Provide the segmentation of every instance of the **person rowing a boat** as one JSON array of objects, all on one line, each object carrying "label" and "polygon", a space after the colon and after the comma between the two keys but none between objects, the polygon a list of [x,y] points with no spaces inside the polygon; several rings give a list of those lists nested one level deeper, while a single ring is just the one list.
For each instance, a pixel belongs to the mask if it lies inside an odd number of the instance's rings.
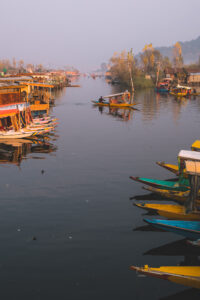
[{"label": "person rowing a boat", "polygon": [[101,96],[99,99],[99,103],[103,103],[104,101],[103,97]]}]

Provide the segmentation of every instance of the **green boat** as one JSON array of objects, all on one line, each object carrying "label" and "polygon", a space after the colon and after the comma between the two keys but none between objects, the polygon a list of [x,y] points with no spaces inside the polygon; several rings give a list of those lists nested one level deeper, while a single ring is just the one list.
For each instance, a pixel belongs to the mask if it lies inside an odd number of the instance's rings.
[{"label": "green boat", "polygon": [[187,191],[190,189],[189,184],[189,180],[184,178],[180,180],[176,181],[175,180],[173,181],[162,180],[152,179],[140,177],[136,177],[130,176],[131,179],[135,181],[140,182],[153,187],[165,190],[182,191],[182,192]]}]

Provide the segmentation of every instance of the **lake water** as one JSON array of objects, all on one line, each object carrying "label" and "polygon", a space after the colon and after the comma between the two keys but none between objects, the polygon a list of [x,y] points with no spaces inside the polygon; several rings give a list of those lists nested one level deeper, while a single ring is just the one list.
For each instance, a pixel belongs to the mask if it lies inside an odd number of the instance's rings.
[{"label": "lake water", "polygon": [[157,279],[139,276],[128,268],[132,265],[142,266],[148,264],[155,267],[163,265],[198,265],[200,250],[186,245],[179,236],[163,232],[149,231],[143,220],[145,211],[133,206],[133,197],[138,195],[142,199],[147,199],[148,192],[144,191],[141,184],[129,180],[130,175],[164,179],[173,177],[170,173],[156,165],[156,161],[164,161],[176,163],[179,150],[188,149],[195,140],[200,138],[200,97],[177,101],[173,97],[156,95],[152,90],[137,92],[135,96],[138,111],[111,111],[92,106],[91,100],[118,91],[119,87],[113,88],[102,79],[80,78],[81,88],[68,88],[58,93],[51,114],[57,117],[59,121],[56,131],[45,145],[37,144],[0,145],[0,186],[1,190],[0,213],[0,280],[1,284],[0,295],[2,299],[43,299],[97,300],[104,299],[183,299],[190,297],[197,299],[200,295],[198,291]]}]

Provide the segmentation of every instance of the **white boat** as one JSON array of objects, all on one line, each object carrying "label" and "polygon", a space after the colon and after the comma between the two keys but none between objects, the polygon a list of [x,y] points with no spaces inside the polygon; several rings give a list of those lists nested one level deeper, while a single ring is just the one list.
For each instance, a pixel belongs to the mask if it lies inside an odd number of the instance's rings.
[{"label": "white boat", "polygon": [[0,132],[0,139],[9,139],[24,138],[30,137],[33,133],[34,132],[29,132],[17,131],[11,130],[6,132],[4,131],[5,132]]}]

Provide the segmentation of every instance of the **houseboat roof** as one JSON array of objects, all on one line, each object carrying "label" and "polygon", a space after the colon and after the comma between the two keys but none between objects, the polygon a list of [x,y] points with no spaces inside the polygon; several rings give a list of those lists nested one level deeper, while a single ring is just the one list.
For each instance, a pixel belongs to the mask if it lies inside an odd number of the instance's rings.
[{"label": "houseboat roof", "polygon": [[0,82],[0,88],[1,90],[6,89],[6,90],[9,89],[19,89],[27,87],[26,86],[26,85],[11,83],[13,84],[3,83]]},{"label": "houseboat roof", "polygon": [[18,109],[13,109],[9,110],[6,110],[0,111],[0,118],[5,118],[11,116],[13,116],[20,111],[16,110]]},{"label": "houseboat roof", "polygon": [[19,77],[21,76],[17,77],[18,76],[14,77],[2,77],[0,78],[0,82],[13,81],[18,81],[29,80],[33,80],[33,78],[28,76],[23,76]]},{"label": "houseboat roof", "polygon": [[41,87],[48,88],[54,88],[54,85],[45,83],[35,82],[23,82],[23,84],[31,86]]},{"label": "houseboat roof", "polygon": [[181,150],[178,155],[178,157],[186,160],[200,161],[200,152],[193,151],[187,150]]}]

